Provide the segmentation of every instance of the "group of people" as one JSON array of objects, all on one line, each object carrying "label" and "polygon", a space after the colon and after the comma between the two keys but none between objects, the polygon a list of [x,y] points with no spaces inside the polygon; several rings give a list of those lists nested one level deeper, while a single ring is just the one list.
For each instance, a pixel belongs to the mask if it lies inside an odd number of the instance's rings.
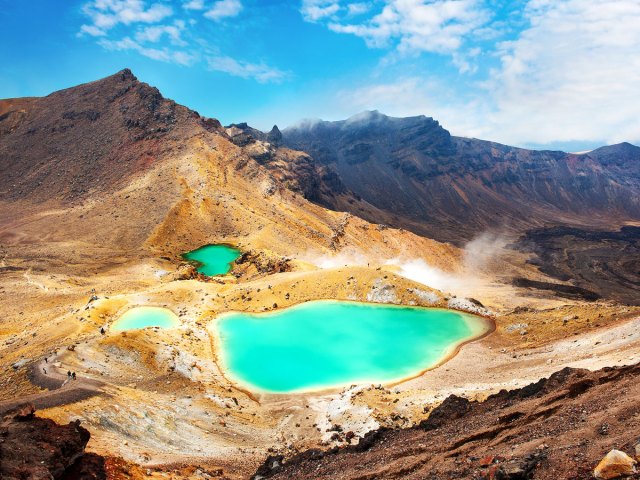
[{"label": "group of people", "polygon": [[[68,371],[67,374],[68,380],[72,380],[70,379],[76,380],[76,373],[74,372]],[[46,376],[47,372],[46,367],[43,367],[43,372]],[[48,363],[48,359],[46,358],[45,357],[45,362]]]}]

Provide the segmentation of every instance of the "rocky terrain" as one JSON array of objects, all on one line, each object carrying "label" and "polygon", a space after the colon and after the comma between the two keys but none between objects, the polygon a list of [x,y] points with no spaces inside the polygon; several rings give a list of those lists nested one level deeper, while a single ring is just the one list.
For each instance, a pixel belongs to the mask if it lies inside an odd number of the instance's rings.
[{"label": "rocky terrain", "polygon": [[[535,255],[528,261],[538,267],[541,271],[560,281],[571,281],[575,286],[592,292],[591,298],[606,297],[622,303],[640,305],[640,226],[626,226],[617,231],[592,231],[567,227],[555,227],[529,231],[519,241],[515,247]],[[548,284],[551,289],[566,288],[564,285]]]},{"label": "rocky terrain", "polygon": [[[617,463],[618,474],[595,478],[640,478],[640,472],[636,473],[634,456],[640,461],[640,401],[640,365],[619,368],[608,368],[595,372],[577,369],[564,369],[544,379],[520,389],[500,392],[481,402],[470,401],[462,397],[450,396],[432,411],[428,419],[409,429],[381,429],[370,432],[355,445],[326,451],[310,450],[286,460],[281,457],[270,457],[256,472],[254,479],[421,479],[508,479],[512,480],[531,479],[544,480],[592,478],[592,473],[602,458],[613,448],[629,454]],[[337,435],[349,437],[349,433],[336,426]],[[609,463],[603,474],[615,472],[616,468]]]},{"label": "rocky terrain", "polygon": [[[467,399],[478,416],[470,425],[486,426],[513,395],[501,394],[485,406],[474,403],[503,390],[516,390],[567,367],[593,370],[640,361],[640,308],[634,300],[637,230],[611,228],[613,221],[636,218],[635,146],[610,147],[584,156],[545,152],[539,154],[471,140],[473,153],[463,154],[466,140],[453,138],[433,121],[374,118],[382,130],[354,129],[352,160],[335,162],[293,146],[290,131],[262,133],[244,124],[224,126],[174,102],[124,69],[110,77],[38,98],[0,100],[0,305],[0,412],[30,401],[38,408],[38,416],[21,425],[80,422],[92,435],[86,446],[88,465],[71,467],[69,478],[102,478],[94,472],[106,472],[107,478],[249,478],[270,454],[289,459],[309,449],[327,450],[357,442],[356,438],[386,438],[428,420],[431,410],[452,394]],[[459,309],[487,316],[496,331],[463,347],[443,365],[395,385],[360,385],[294,395],[247,391],[230,381],[217,361],[215,325],[218,314],[229,311],[261,312],[326,298]],[[228,276],[206,278],[184,262],[180,254],[209,243],[228,243],[243,252]],[[129,308],[143,305],[167,307],[179,315],[179,328],[114,332],[109,327]],[[509,219],[511,245],[496,241],[463,243],[498,217]],[[361,152],[386,156],[398,138],[406,148],[404,158],[365,166]],[[590,469],[605,452],[605,442],[592,443],[581,464]],[[554,216],[556,222],[591,224],[569,230],[540,230]],[[605,384],[622,399],[627,373]],[[364,174],[378,181],[365,197],[356,178]],[[526,402],[550,396],[551,382]],[[607,373],[584,374],[598,385]],[[524,215],[525,195],[532,195],[531,211]],[[431,157],[411,153],[417,142]],[[513,420],[513,426],[534,420],[526,415]],[[515,444],[518,462],[529,453]],[[452,423],[450,432],[465,434],[459,423]],[[439,468],[463,468],[447,459]],[[628,418],[612,403],[611,415]],[[569,383],[582,373],[563,374]],[[67,371],[77,372],[77,380],[68,381]],[[444,242],[414,233],[431,233]],[[398,459],[398,476],[406,468]],[[610,446],[629,451],[627,444]]]},{"label": "rocky terrain", "polygon": [[[566,224],[604,226],[640,219],[640,148],[626,143],[601,148],[585,154],[527,150],[481,140],[453,136],[435,120],[424,116],[395,118],[373,111],[335,122],[308,121],[282,131],[284,145],[307,152],[319,163],[333,168],[344,185],[365,201],[385,213],[385,221],[393,226],[405,228],[428,237],[460,245],[488,229],[523,231],[551,224]],[[370,221],[367,210],[356,202],[349,206],[325,197],[324,203],[331,208],[339,206]]]},{"label": "rocky terrain", "polygon": [[82,427],[79,422],[73,422],[66,425],[59,425],[48,419],[39,418],[34,415],[35,407],[27,404],[13,411],[5,413],[0,424],[0,478],[8,480],[53,478],[57,480],[74,478],[69,475],[70,470],[83,456],[90,437],[89,431]]}]

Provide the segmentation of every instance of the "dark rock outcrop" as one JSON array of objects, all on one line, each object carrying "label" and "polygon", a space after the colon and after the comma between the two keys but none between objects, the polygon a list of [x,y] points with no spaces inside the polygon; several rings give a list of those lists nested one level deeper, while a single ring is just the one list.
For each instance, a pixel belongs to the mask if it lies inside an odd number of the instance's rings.
[{"label": "dark rock outcrop", "polygon": [[544,273],[561,281],[571,281],[572,285],[562,285],[557,283],[539,282],[523,279],[514,279],[514,285],[522,287],[553,291],[556,295],[569,298],[591,300],[602,297],[637,306],[640,302],[640,226],[626,226],[617,231],[599,231],[565,227],[554,227],[529,231],[518,240],[514,247],[533,256],[527,261],[536,266]]},{"label": "dark rock outcrop", "polygon": [[[36,417],[33,405],[26,405],[5,414],[0,425],[0,477],[4,480],[51,480],[65,480],[73,478],[105,478],[104,472],[80,463],[85,453],[85,449],[91,433],[80,425],[79,421],[72,422],[67,425],[58,425],[53,420]],[[83,476],[71,476],[71,470],[84,472]],[[94,467],[101,462],[94,463]]]},{"label": "dark rock outcrop", "polygon": [[282,146],[282,134],[276,125],[267,134],[244,123],[239,123],[225,127],[225,131],[233,143],[244,148],[245,152],[254,160],[268,170],[278,183],[281,188],[287,188],[302,195],[307,199],[321,203],[323,198],[328,197],[344,199],[355,201],[353,194],[347,190],[340,180],[336,172],[329,167],[315,162],[313,158],[304,152],[290,149]]},{"label": "dark rock outcrop", "polygon": [[[391,479],[476,480],[480,479],[527,480],[573,480],[591,478],[593,469],[607,452],[614,446],[632,455],[640,422],[640,365],[613,368],[606,368],[596,372],[567,368],[524,388],[500,392],[479,403],[452,395],[432,412],[430,418],[421,424],[407,429],[382,429],[370,432],[356,444],[326,451],[312,450],[301,453],[289,459],[271,458],[262,465],[254,478],[292,479]],[[603,424],[607,424],[607,435],[600,433]]]}]

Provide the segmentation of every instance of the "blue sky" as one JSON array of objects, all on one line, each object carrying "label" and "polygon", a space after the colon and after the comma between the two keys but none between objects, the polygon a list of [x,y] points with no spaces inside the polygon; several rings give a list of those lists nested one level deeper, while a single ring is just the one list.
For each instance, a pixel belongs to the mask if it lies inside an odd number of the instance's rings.
[{"label": "blue sky", "polygon": [[128,66],[140,79],[158,87],[164,95],[225,123],[245,121],[261,129],[290,125],[303,118],[341,119],[373,108],[394,116],[423,114],[437,119],[454,134],[478,137],[521,146],[547,146],[575,151],[621,141],[640,142],[640,0],[298,0],[294,1],[222,0],[0,0],[0,56],[0,97],[43,95],[55,90],[106,76]]}]

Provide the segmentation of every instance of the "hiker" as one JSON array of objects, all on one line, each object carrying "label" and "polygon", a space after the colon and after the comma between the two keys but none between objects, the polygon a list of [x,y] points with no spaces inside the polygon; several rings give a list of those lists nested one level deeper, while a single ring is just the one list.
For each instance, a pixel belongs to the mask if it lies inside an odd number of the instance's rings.
[{"label": "hiker", "polygon": [[71,371],[68,371],[67,374],[68,378],[71,378]]},{"label": "hiker", "polygon": [[76,373],[74,372],[73,371],[72,376],[73,380],[76,380]]},{"label": "hiker", "polygon": [[105,334],[105,330],[103,326],[102,328],[101,326],[100,332],[103,336]]},{"label": "hiker", "polygon": [[48,363],[48,357],[45,357],[45,363]]},{"label": "hiker", "polygon": [[45,366],[44,368],[43,366],[43,371],[46,376],[47,373]]}]

